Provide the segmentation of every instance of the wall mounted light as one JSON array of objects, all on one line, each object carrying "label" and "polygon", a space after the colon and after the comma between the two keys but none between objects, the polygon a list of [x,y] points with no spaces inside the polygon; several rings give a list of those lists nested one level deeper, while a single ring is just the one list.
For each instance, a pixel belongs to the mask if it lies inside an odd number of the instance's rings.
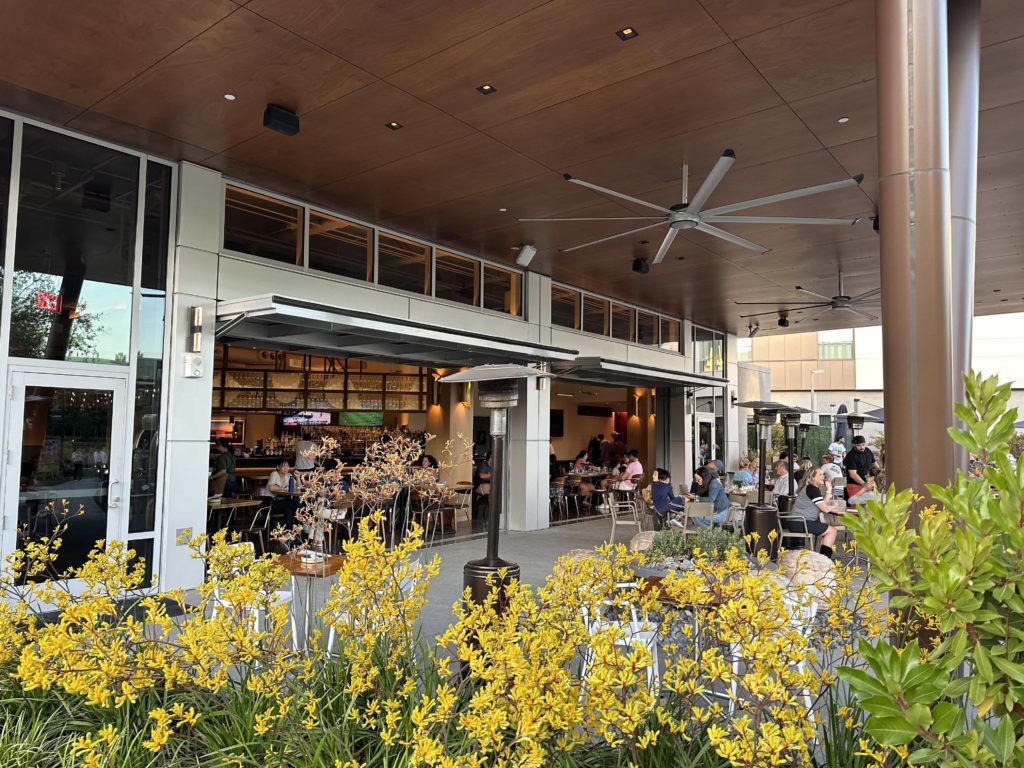
[{"label": "wall mounted light", "polygon": [[461,388],[461,394],[459,402],[462,405],[466,407],[470,407],[472,403],[471,382],[467,381],[462,383]]},{"label": "wall mounted light", "polygon": [[188,351],[192,353],[200,353],[202,350],[202,339],[203,309],[199,306],[194,306],[189,309],[188,320],[189,326],[188,331],[189,335],[188,346]]},{"label": "wall mounted light", "polygon": [[432,380],[430,388],[430,405],[433,406],[439,405],[440,401],[440,387],[439,380],[442,374],[438,370],[431,373]]}]

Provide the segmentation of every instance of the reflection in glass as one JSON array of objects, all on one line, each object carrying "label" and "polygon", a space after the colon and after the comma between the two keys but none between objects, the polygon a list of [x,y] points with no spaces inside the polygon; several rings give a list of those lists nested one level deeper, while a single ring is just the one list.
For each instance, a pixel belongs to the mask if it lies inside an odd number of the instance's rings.
[{"label": "reflection in glass", "polygon": [[590,333],[608,335],[608,323],[609,301],[585,294],[583,302],[583,330]]},{"label": "reflection in glass", "polygon": [[24,126],[10,342],[11,356],[125,365],[129,354],[139,160],[135,157],[30,125]]},{"label": "reflection in glass", "polygon": [[301,265],[303,244],[302,228],[303,210],[299,206],[262,194],[228,185],[225,194],[224,231],[224,249],[295,265]]},{"label": "reflection in glass", "polygon": [[345,277],[365,281],[372,280],[372,253],[373,231],[367,227],[335,217],[311,211],[309,227],[309,267]]},{"label": "reflection in glass", "polygon": [[637,315],[637,342],[644,345],[658,345],[659,320],[658,316],[646,312],[640,311]]},{"label": "reflection in glass", "polygon": [[25,388],[24,418],[22,428],[20,458],[21,465],[18,504],[18,546],[51,534],[60,521],[67,516],[69,525],[53,569],[54,573],[63,573],[66,569],[81,566],[97,540],[106,538],[113,404],[113,394],[109,391],[29,386]]},{"label": "reflection in glass", "polygon": [[435,258],[435,284],[434,293],[435,297],[474,306],[479,305],[479,261],[437,250]]},{"label": "reflection in glass", "polygon": [[713,375],[720,375],[723,369],[723,344],[724,338],[722,334],[693,325],[693,341],[695,372]]},{"label": "reflection in glass", "polygon": [[580,329],[580,292],[552,284],[551,324],[576,330]]},{"label": "reflection in glass", "polygon": [[680,321],[662,317],[660,320],[661,331],[660,342],[660,348],[667,351],[679,353],[680,349],[679,341],[681,336],[680,325]]},{"label": "reflection in glass", "polygon": [[[0,284],[2,284],[6,239],[6,224],[9,207],[10,177],[13,137],[13,121],[8,119],[0,118]],[[0,306],[2,306],[2,296],[0,296]]]},{"label": "reflection in glass", "polygon": [[630,342],[635,340],[634,330],[635,322],[635,311],[633,308],[613,303],[611,308],[612,316],[612,336],[617,339]]},{"label": "reflection in glass", "polygon": [[388,234],[380,233],[378,239],[378,265],[377,284],[417,293],[430,295],[429,274],[429,247]]},{"label": "reflection in glass", "polygon": [[483,304],[484,308],[517,316],[521,315],[521,274],[488,265],[484,265],[484,295]]},{"label": "reflection in glass", "polygon": [[141,558],[144,564],[143,580],[140,586],[145,587],[152,586],[152,580],[155,554],[154,547],[155,540],[151,538],[135,539],[128,542],[129,550],[136,554],[129,561],[129,567],[134,566],[136,559]]},{"label": "reflection in glass", "polygon": [[134,406],[134,424],[129,522],[129,533],[155,530],[157,490],[164,343],[171,188],[171,167],[150,160],[147,165],[143,231],[137,379]]}]

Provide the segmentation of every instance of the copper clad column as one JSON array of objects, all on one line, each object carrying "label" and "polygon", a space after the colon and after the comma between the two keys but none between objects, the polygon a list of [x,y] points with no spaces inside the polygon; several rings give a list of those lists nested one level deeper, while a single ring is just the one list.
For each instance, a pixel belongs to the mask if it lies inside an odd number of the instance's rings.
[{"label": "copper clad column", "polygon": [[[981,0],[948,0],[950,155],[951,187],[952,304],[953,356],[953,402],[964,402],[964,387],[961,373],[971,368],[975,273],[980,51],[980,20]],[[954,446],[956,467],[966,471],[968,458],[961,446]]]},{"label": "copper clad column", "polygon": [[926,483],[945,483],[954,472],[953,446],[946,430],[952,421],[952,376],[951,279],[946,0],[876,0],[879,186],[884,384],[886,412],[887,474],[898,488],[912,487],[924,493]]}]

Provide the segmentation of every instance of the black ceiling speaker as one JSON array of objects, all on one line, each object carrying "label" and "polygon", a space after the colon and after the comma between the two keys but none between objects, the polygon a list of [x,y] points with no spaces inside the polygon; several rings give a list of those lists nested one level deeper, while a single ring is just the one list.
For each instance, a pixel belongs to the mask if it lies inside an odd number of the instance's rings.
[{"label": "black ceiling speaker", "polygon": [[632,263],[632,271],[642,274],[647,274],[650,270],[650,264],[645,259],[635,258]]},{"label": "black ceiling speaker", "polygon": [[787,316],[781,314],[778,319],[778,327],[786,328],[790,326],[790,322]]},{"label": "black ceiling speaker", "polygon": [[296,135],[299,131],[299,117],[292,111],[282,106],[273,104],[268,104],[263,115],[263,126],[288,136]]}]

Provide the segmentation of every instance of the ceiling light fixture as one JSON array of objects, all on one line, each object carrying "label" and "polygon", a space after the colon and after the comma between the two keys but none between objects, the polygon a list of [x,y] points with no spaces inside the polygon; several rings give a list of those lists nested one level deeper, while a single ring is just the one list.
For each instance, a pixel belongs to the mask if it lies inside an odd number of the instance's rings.
[{"label": "ceiling light fixture", "polygon": [[496,88],[492,85],[486,83],[481,85],[476,88],[479,92],[486,95],[496,92]]},{"label": "ceiling light fixture", "polygon": [[850,118],[847,116],[842,116],[838,118],[837,123],[841,124],[845,124],[849,122]]},{"label": "ceiling light fixture", "polygon": [[634,38],[638,36],[638,33],[636,29],[632,27],[627,27],[616,31],[616,35],[623,41],[626,41]]},{"label": "ceiling light fixture", "polygon": [[503,212],[501,213],[507,212],[508,209],[503,207],[501,208],[499,208],[499,212]]},{"label": "ceiling light fixture", "polygon": [[535,246],[531,244],[525,244],[519,248],[519,252],[515,260],[517,265],[527,268],[536,254],[537,250]]},{"label": "ceiling light fixture", "polygon": [[225,100],[232,101],[236,100],[236,96],[234,94],[230,93],[226,93],[222,95]]},{"label": "ceiling light fixture", "polygon": [[403,127],[402,124],[398,123],[394,121],[389,121],[386,125],[386,127],[392,130],[397,130]]}]

